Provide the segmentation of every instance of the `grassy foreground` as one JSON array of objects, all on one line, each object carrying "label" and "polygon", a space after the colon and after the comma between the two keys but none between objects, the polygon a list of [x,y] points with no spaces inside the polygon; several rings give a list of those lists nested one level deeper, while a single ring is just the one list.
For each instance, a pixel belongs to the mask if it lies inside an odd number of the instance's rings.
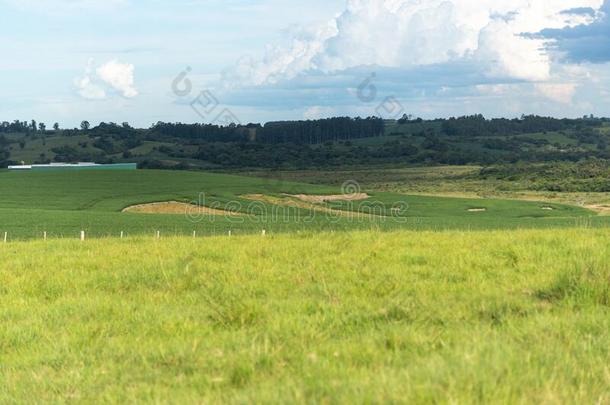
[{"label": "grassy foreground", "polygon": [[63,240],[9,243],[0,247],[0,402],[190,402],[207,403],[242,402],[353,403],[390,401],[401,402],[609,403],[610,397],[610,236],[606,231],[575,229],[558,232],[537,230],[492,232],[392,233],[365,232],[198,239],[179,238],[156,241],[150,238],[79,241]]}]

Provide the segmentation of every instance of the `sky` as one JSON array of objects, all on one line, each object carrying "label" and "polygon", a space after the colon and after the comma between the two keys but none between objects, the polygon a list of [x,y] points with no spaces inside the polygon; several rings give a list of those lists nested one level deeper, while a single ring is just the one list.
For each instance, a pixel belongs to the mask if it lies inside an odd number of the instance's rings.
[{"label": "sky", "polygon": [[378,116],[393,118],[408,115],[431,118],[481,113],[489,117],[517,117],[525,113],[571,118],[584,115],[610,116],[610,0],[310,0],[306,1],[257,0],[0,0],[0,121],[35,119],[49,126],[56,122],[65,128],[78,126],[82,120],[126,123],[145,128],[158,121],[175,122],[242,123],[341,116]]}]

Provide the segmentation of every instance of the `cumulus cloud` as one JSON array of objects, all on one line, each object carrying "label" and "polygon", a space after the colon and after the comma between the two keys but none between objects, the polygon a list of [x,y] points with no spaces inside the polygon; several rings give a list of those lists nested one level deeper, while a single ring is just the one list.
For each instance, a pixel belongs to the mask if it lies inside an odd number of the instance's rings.
[{"label": "cumulus cloud", "polygon": [[132,98],[138,95],[138,91],[134,88],[134,73],[135,67],[131,64],[125,64],[114,60],[107,63],[97,68],[96,72],[99,78],[121,93],[125,98]]},{"label": "cumulus cloud", "polygon": [[107,90],[113,90],[119,93],[126,98],[132,98],[138,95],[138,92],[134,85],[134,75],[135,67],[131,64],[121,63],[115,60],[106,63],[94,69],[94,62],[91,58],[83,76],[77,77],[74,81],[78,94],[85,99],[104,99],[107,95]]},{"label": "cumulus cloud", "polygon": [[87,67],[83,76],[75,79],[74,83],[77,88],[77,92],[82,98],[94,100],[106,98],[106,93],[104,89],[99,85],[95,83],[95,80],[93,68],[93,60],[89,59]]},{"label": "cumulus cloud", "polygon": [[226,84],[246,84],[259,85],[273,83],[286,79],[290,79],[305,71],[318,69],[318,67],[312,59],[324,52],[325,42],[337,34],[336,22],[332,21],[325,25],[310,27],[300,27],[289,31],[290,37],[287,44],[279,45],[268,45],[265,56],[261,59],[246,57],[241,58],[236,65],[223,73]]},{"label": "cumulus cloud", "polygon": [[[468,62],[483,67],[487,76],[532,81],[550,81],[552,58],[545,46],[545,38],[522,35],[528,32],[538,32],[544,29],[557,29],[576,26],[583,22],[583,9],[599,9],[603,0],[480,0],[476,2],[468,0],[349,0],[345,11],[325,25],[296,31],[285,44],[270,46],[263,58],[245,58],[224,74],[227,82],[249,85],[259,85],[280,82],[310,71],[333,73],[360,66],[380,66],[400,69],[443,64]],[[566,13],[568,9],[581,10]]]},{"label": "cumulus cloud", "polygon": [[[243,58],[234,66],[225,71],[223,77],[224,100],[233,105],[256,105],[268,108],[298,110],[307,118],[323,117],[331,110],[345,114],[373,115],[384,97],[394,96],[413,113],[432,114],[433,105],[443,106],[439,113],[448,111],[452,105],[456,112],[483,112],[501,108],[507,112],[546,114],[552,112],[564,113],[567,104],[575,111],[586,107],[579,96],[601,90],[590,85],[596,78],[589,73],[593,67],[561,60],[545,36],[533,33],[575,30],[598,23],[610,1],[598,0],[432,0],[348,0],[344,11],[324,24],[290,30],[282,41],[270,46],[258,57]],[[371,103],[364,102],[357,95],[359,83],[376,72],[374,83],[378,97]],[[607,47],[610,41],[604,40],[602,47]]]}]

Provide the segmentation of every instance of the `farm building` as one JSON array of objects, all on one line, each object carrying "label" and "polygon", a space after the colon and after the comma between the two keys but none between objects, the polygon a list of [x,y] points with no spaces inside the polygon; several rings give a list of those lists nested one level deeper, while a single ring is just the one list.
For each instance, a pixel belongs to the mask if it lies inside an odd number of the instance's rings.
[{"label": "farm building", "polygon": [[100,164],[85,162],[73,163],[75,164],[61,163],[42,164],[32,165],[26,165],[10,166],[7,168],[11,171],[68,171],[91,170],[137,170],[137,163]]}]

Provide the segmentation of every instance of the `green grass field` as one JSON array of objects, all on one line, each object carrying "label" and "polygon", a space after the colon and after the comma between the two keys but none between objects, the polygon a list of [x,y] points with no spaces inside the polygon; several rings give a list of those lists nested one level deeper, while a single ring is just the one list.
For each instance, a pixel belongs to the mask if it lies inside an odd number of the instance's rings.
[{"label": "green grass field", "polygon": [[[190,235],[194,231],[201,235],[253,233],[259,233],[264,229],[271,232],[289,232],[311,230],[421,229],[426,230],[459,229],[489,229],[534,227],[538,228],[567,227],[585,223],[595,226],[606,226],[607,221],[588,210],[566,205],[533,202],[487,199],[444,198],[407,195],[389,192],[369,191],[370,198],[364,201],[324,203],[321,208],[369,213],[377,216],[358,219],[315,211],[307,207],[290,207],[282,203],[254,202],[243,197],[249,193],[280,197],[286,194],[324,195],[341,193],[341,186],[313,185],[289,181],[196,172],[147,171],[117,172],[14,173],[0,171],[0,235],[7,231],[11,240],[41,238],[44,231],[50,237],[77,237],[83,229],[90,236],[117,236],[121,231],[130,236],[143,234],[150,235],[158,231],[166,235]],[[136,204],[169,201],[193,202],[210,207],[217,207],[252,215],[236,219],[223,216],[195,215],[192,219],[184,215],[145,215],[120,212],[127,207]]]},{"label": "green grass field", "polygon": [[[8,231],[8,243],[0,243],[0,403],[126,402],[181,403],[609,403],[610,399],[610,265],[610,238],[606,230],[609,218],[578,207],[547,202],[488,199],[451,198],[391,192],[393,183],[430,188],[464,178],[473,168],[408,169],[275,174],[276,179],[210,173],[161,171],[16,173],[0,171],[0,238]],[[195,212],[174,215],[122,213],[122,209],[140,203],[179,201],[240,212],[244,217],[210,216]],[[302,204],[286,194],[329,195],[342,194],[342,181],[360,180],[368,200]],[[346,211],[376,214],[357,218],[346,217]],[[260,202],[246,198],[252,194],[265,196]],[[83,229],[89,240],[76,240]]]},{"label": "green grass field", "polygon": [[15,242],[0,246],[0,403],[139,403],[581,403],[602,404],[610,402],[610,237],[606,231],[580,228],[558,232],[537,230],[503,231],[296,233],[292,235],[163,239],[146,238]]}]

